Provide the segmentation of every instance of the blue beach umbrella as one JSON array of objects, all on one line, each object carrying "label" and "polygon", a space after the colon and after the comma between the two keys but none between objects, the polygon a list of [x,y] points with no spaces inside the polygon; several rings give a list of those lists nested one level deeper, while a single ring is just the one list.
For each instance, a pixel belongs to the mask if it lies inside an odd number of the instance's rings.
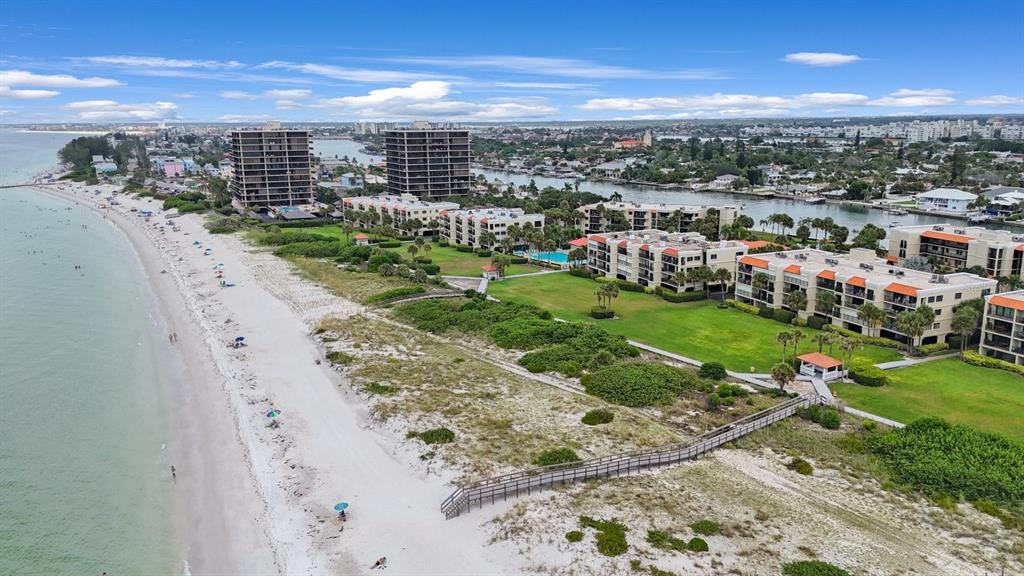
[{"label": "blue beach umbrella", "polygon": [[267,417],[271,417],[271,418],[275,417],[281,413],[280,410],[275,409],[271,409],[273,410],[268,411],[266,415]]},{"label": "blue beach umbrella", "polygon": [[334,508],[335,511],[341,511],[346,509],[350,506],[347,502],[342,502],[335,505]]},{"label": "blue beach umbrella", "polygon": [[240,342],[245,340],[245,337],[243,336],[238,336],[235,338],[235,342]]}]

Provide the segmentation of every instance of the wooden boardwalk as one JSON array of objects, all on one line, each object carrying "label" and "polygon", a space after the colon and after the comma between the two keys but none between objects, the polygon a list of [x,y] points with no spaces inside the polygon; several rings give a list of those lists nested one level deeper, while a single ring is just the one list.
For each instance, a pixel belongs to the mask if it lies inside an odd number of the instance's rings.
[{"label": "wooden boardwalk", "polygon": [[820,398],[812,395],[798,397],[705,433],[684,443],[571,463],[535,468],[484,479],[461,486],[441,503],[441,512],[449,519],[488,503],[547,489],[557,485],[623,475],[693,459],[720,446],[793,415],[802,408],[822,402]]}]

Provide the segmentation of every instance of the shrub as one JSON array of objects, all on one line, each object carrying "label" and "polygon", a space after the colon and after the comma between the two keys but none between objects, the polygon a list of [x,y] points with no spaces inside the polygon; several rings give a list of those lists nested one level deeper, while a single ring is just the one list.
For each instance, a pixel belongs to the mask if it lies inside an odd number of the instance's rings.
[{"label": "shrub", "polygon": [[447,247],[449,246],[449,242],[445,240],[438,240],[438,242],[437,242],[440,247]]},{"label": "shrub", "polygon": [[997,434],[982,432],[965,425],[952,425],[940,419],[928,418],[915,421],[904,428],[868,436],[865,441],[866,448],[885,463],[894,481],[929,495],[953,494],[968,500],[989,500],[999,503],[1014,503],[1024,499],[1024,446]]},{"label": "shrub", "polygon": [[436,275],[440,273],[440,266],[435,264],[431,264],[417,264],[416,268],[423,270],[427,274],[432,276]]},{"label": "shrub", "polygon": [[950,349],[956,350],[961,348],[963,338],[958,335],[950,335],[947,340],[947,343]]},{"label": "shrub", "polygon": [[759,308],[758,315],[763,318],[770,319],[774,319],[774,312],[771,308],[765,307],[761,307],[763,308]]},{"label": "shrub", "polygon": [[709,551],[709,547],[706,541],[698,537],[693,537],[687,544],[687,550],[694,552],[705,552]]},{"label": "shrub", "polygon": [[[345,256],[349,254],[348,247],[341,242],[329,240],[318,240],[316,241],[290,243],[279,247],[273,252],[277,256],[301,256],[313,258],[336,258]],[[312,235],[318,238],[322,236]]]},{"label": "shrub", "polygon": [[474,251],[473,247],[469,246],[461,245],[457,245],[456,248],[457,252],[470,253],[474,252]]},{"label": "shrub", "polygon": [[809,316],[806,321],[807,327],[820,330],[828,323],[828,320],[824,318],[816,316]]},{"label": "shrub", "polygon": [[538,466],[548,466],[562,464],[572,463],[581,461],[578,455],[571,449],[567,448],[558,448],[545,451],[538,455],[533,463]]},{"label": "shrub", "polygon": [[996,518],[1000,520],[1006,528],[1011,529],[1024,530],[1024,518],[1015,515],[1002,509],[994,503],[986,500],[977,500],[972,504],[978,511]]},{"label": "shrub", "polygon": [[570,542],[574,543],[582,541],[584,535],[582,531],[577,530],[573,530],[566,533],[565,538]]},{"label": "shrub", "polygon": [[696,389],[698,382],[698,377],[694,371],[674,367],[659,363],[627,362],[613,365],[588,373],[580,379],[588,393],[613,403],[633,407],[638,407],[665,404],[683,391]]},{"label": "shrub", "polygon": [[568,273],[573,276],[591,279],[593,276],[590,271],[584,268],[571,268]]},{"label": "shrub", "polygon": [[818,424],[825,428],[834,430],[840,427],[841,420],[837,409],[833,407],[815,404],[801,410],[799,415],[803,418],[809,420]]},{"label": "shrub", "polygon": [[647,287],[640,284],[619,279],[614,279],[613,282],[623,291],[643,293],[647,292]]},{"label": "shrub", "polygon": [[476,251],[476,255],[479,257],[489,257],[493,254],[490,250],[485,250],[481,249]]},{"label": "shrub", "polygon": [[444,444],[453,442],[455,438],[455,433],[449,429],[444,427],[437,428],[418,433],[417,435],[420,440],[429,445],[436,444]]},{"label": "shrub", "polygon": [[676,303],[698,301],[706,299],[708,296],[707,291],[691,291],[678,293],[674,291],[665,289],[660,286],[657,286],[654,291],[656,295],[669,302]]},{"label": "shrub", "polygon": [[922,345],[917,346],[917,350],[924,355],[929,355],[941,353],[949,350],[950,346],[948,343],[942,342]]},{"label": "shrub", "polygon": [[887,385],[891,383],[891,379],[885,371],[872,365],[855,365],[848,370],[849,377],[857,383],[866,386],[875,387],[879,387]]},{"label": "shrub", "polygon": [[367,271],[373,273],[378,272],[381,265],[386,264],[398,265],[401,261],[401,257],[399,254],[392,252],[381,252],[370,256],[367,261]]},{"label": "shrub", "polygon": [[372,303],[384,302],[393,299],[406,296],[425,293],[426,289],[422,286],[416,285],[418,286],[406,286],[393,288],[371,296],[367,300],[367,302]]},{"label": "shrub", "polygon": [[876,337],[872,337],[849,330],[833,324],[827,324],[822,329],[839,334],[845,337],[853,339],[863,344],[869,344],[881,347],[896,348],[900,346],[900,342],[886,338]]},{"label": "shrub", "polygon": [[780,308],[773,310],[773,319],[781,323],[786,324],[791,324],[797,315],[791,311]]},{"label": "shrub", "polygon": [[606,556],[614,557],[625,553],[629,547],[625,537],[626,527],[621,523],[614,520],[599,520],[586,516],[580,516],[580,524],[585,527],[589,527],[598,531],[596,538],[598,551]]},{"label": "shrub", "polygon": [[743,398],[749,396],[749,391],[740,385],[739,384],[721,383],[715,389],[715,394],[724,400],[727,399],[729,400],[728,404],[731,405],[734,398]]},{"label": "shrub", "polygon": [[597,319],[609,319],[614,317],[615,313],[613,309],[602,306],[592,306],[589,313],[590,317]]},{"label": "shrub", "polygon": [[813,466],[805,460],[801,458],[793,458],[790,463],[788,463],[786,467],[802,475],[811,475],[813,472]]},{"label": "shrub", "polygon": [[962,355],[962,360],[971,365],[1004,370],[1012,372],[1024,376],[1024,366],[1019,365],[995,358],[988,357],[973,351],[965,351]]},{"label": "shrub", "polygon": [[338,365],[346,365],[351,363],[354,359],[354,357],[342,351],[333,351],[326,354],[326,358],[331,364]]},{"label": "shrub", "polygon": [[377,383],[371,383],[364,386],[364,389],[368,392],[377,395],[390,395],[396,393],[398,389],[395,386]]},{"label": "shrub", "polygon": [[701,520],[691,524],[690,528],[697,534],[708,536],[714,535],[720,532],[721,526],[716,522],[709,520]]},{"label": "shrub", "polygon": [[828,563],[816,560],[806,560],[785,564],[783,567],[783,576],[850,576],[848,572]]},{"label": "shrub", "polygon": [[602,409],[595,409],[587,412],[582,418],[582,423],[593,426],[596,425],[609,423],[613,421],[614,415],[611,411]]},{"label": "shrub", "polygon": [[526,264],[529,262],[528,258],[519,256],[510,256],[509,261],[512,264]]},{"label": "shrub", "polygon": [[755,306],[732,299],[726,299],[726,305],[733,308],[747,313],[754,314],[759,314],[761,309]]},{"label": "shrub", "polygon": [[402,246],[402,242],[398,240],[389,240],[385,241],[377,242],[376,246],[380,248],[398,248]]},{"label": "shrub", "polygon": [[654,547],[660,549],[669,550],[673,550],[681,552],[687,550],[687,542],[678,538],[672,536],[666,531],[652,529],[647,532],[646,541]]},{"label": "shrub", "polygon": [[722,363],[715,361],[703,363],[699,370],[699,375],[701,378],[713,380],[721,380],[725,378],[727,374],[725,366]]}]

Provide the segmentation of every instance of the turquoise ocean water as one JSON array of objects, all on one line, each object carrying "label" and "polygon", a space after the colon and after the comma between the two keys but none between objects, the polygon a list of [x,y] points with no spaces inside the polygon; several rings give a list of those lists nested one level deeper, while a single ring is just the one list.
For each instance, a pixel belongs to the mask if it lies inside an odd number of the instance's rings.
[{"label": "turquoise ocean water", "polygon": [[[85,209],[23,188],[0,190],[0,574],[178,574],[182,572],[165,448],[168,430],[163,385],[165,377],[159,354],[167,336],[159,332],[150,312],[154,306],[139,263],[124,236],[107,221]],[[55,152],[75,135],[27,133],[0,128],[0,183],[17,183],[55,163]]]}]

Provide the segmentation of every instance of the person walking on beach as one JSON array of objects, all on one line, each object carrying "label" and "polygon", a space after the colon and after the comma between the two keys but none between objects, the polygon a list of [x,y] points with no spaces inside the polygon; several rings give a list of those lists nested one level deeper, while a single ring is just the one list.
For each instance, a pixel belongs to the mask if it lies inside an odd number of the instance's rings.
[{"label": "person walking on beach", "polygon": [[381,556],[381,558],[377,560],[373,566],[371,566],[371,569],[382,569],[386,568],[386,557]]},{"label": "person walking on beach", "polygon": [[178,340],[177,334],[175,331],[173,334],[173,341],[176,343]]},{"label": "person walking on beach", "polygon": [[176,480],[176,470],[175,466],[171,465],[170,470],[171,468],[172,479]]},{"label": "person walking on beach", "polygon": [[170,332],[168,335],[169,343],[173,343],[173,336]]}]

